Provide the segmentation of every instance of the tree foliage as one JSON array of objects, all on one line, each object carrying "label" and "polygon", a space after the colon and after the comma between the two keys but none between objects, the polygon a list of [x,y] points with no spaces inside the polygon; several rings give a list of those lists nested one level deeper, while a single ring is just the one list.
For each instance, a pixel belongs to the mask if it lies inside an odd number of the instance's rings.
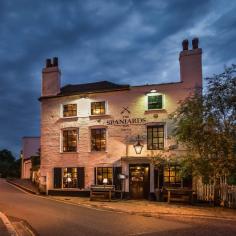
[{"label": "tree foliage", "polygon": [[206,79],[207,83],[206,91],[203,95],[198,91],[193,95],[184,100],[174,114],[172,114],[172,119],[174,120],[176,127],[173,134],[178,141],[186,146],[187,150],[187,155],[184,162],[193,170],[193,174],[209,177],[217,177],[225,175],[229,176],[236,172],[236,65],[231,65],[233,66],[225,68],[224,72]]},{"label": "tree foliage", "polygon": [[10,151],[6,149],[2,149],[4,150],[0,150],[0,176],[5,178],[6,177],[19,177],[20,175],[20,159],[16,160]]}]

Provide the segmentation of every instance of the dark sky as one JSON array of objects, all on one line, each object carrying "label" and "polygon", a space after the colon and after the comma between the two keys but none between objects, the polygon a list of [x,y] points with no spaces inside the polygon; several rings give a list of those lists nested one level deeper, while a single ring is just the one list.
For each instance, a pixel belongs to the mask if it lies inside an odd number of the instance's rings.
[{"label": "dark sky", "polygon": [[181,41],[186,38],[190,40],[197,35],[200,39],[200,46],[204,49],[203,62],[203,69],[204,77],[223,71],[224,65],[229,65],[236,62],[236,1],[226,0],[175,0],[106,0],[83,0],[79,1],[67,0],[41,0],[37,1],[27,0],[0,0],[0,7],[0,111],[0,148],[7,148],[13,151],[14,155],[18,157],[21,146],[21,137],[39,135],[39,103],[37,99],[40,95],[41,85],[41,72],[45,59],[49,57],[58,56],[62,74],[62,84],[73,83],[71,84],[108,80],[121,83],[139,84],[169,82],[179,80],[178,54],[181,49]]}]

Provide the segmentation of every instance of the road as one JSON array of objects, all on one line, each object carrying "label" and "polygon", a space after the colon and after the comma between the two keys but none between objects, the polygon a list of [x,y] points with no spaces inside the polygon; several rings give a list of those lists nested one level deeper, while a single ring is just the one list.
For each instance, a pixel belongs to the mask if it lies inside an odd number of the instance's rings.
[{"label": "road", "polygon": [[195,221],[180,221],[183,219],[175,219],[169,218],[161,219],[128,214],[124,213],[112,212],[96,209],[88,208],[80,206],[76,206],[52,200],[23,192],[10,184],[6,183],[4,179],[0,179],[0,211],[4,212],[7,216],[23,219],[40,235],[45,236],[56,236],[91,235],[89,236],[98,235],[159,235],[157,236],[174,235],[176,236],[181,235],[236,235],[236,222],[226,221]]}]

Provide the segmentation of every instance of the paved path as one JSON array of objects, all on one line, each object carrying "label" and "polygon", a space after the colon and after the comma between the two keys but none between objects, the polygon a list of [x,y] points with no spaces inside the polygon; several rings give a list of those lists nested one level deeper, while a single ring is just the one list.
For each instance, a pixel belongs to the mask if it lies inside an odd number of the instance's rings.
[{"label": "paved path", "polygon": [[85,207],[72,205],[59,202],[52,200],[46,199],[36,195],[32,195],[21,191],[5,182],[6,181],[0,178],[0,210],[9,216],[23,219],[28,222],[39,235],[45,236],[49,235],[54,236],[67,235],[65,236],[81,235],[158,235],[162,236],[167,235],[215,235],[236,235],[236,229],[235,222],[229,221],[221,221],[217,223],[213,221],[187,222],[181,222],[175,219],[157,219],[157,218],[132,215],[124,213],[111,212],[103,210],[90,209]]},{"label": "paved path", "polygon": [[10,236],[5,225],[4,224],[1,218],[0,219],[0,235],[3,236]]}]

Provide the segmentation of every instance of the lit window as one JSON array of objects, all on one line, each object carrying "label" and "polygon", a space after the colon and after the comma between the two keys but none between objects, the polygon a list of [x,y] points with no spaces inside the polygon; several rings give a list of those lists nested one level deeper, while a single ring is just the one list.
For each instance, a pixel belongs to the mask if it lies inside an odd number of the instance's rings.
[{"label": "lit window", "polygon": [[63,105],[63,117],[68,117],[77,116],[77,104],[65,104],[67,105]]},{"label": "lit window", "polygon": [[106,149],[106,130],[105,128],[102,128],[98,129],[91,129],[91,150],[94,151],[105,151]]},{"label": "lit window", "polygon": [[181,185],[181,180],[179,172],[179,167],[175,165],[173,166],[166,166],[164,169],[164,186],[169,187],[180,187]]},{"label": "lit window", "polygon": [[77,129],[73,129],[68,130],[63,130],[63,152],[76,152],[77,150]]},{"label": "lit window", "polygon": [[148,108],[149,110],[154,109],[162,109],[163,107],[163,95],[157,94],[159,95],[148,95]]},{"label": "lit window", "polygon": [[103,184],[103,180],[106,179],[108,180],[107,184],[110,185],[112,184],[113,174],[113,172],[112,167],[98,167],[97,170],[97,183],[98,185],[102,185]]},{"label": "lit window", "polygon": [[103,102],[92,102],[91,105],[91,115],[104,115],[105,113],[105,101],[101,101]]},{"label": "lit window", "polygon": [[164,148],[164,125],[160,125],[156,126],[151,126],[147,127],[147,149],[150,150],[159,150]]},{"label": "lit window", "polygon": [[78,186],[78,177],[77,168],[64,168],[63,173],[63,188],[77,188]]}]

